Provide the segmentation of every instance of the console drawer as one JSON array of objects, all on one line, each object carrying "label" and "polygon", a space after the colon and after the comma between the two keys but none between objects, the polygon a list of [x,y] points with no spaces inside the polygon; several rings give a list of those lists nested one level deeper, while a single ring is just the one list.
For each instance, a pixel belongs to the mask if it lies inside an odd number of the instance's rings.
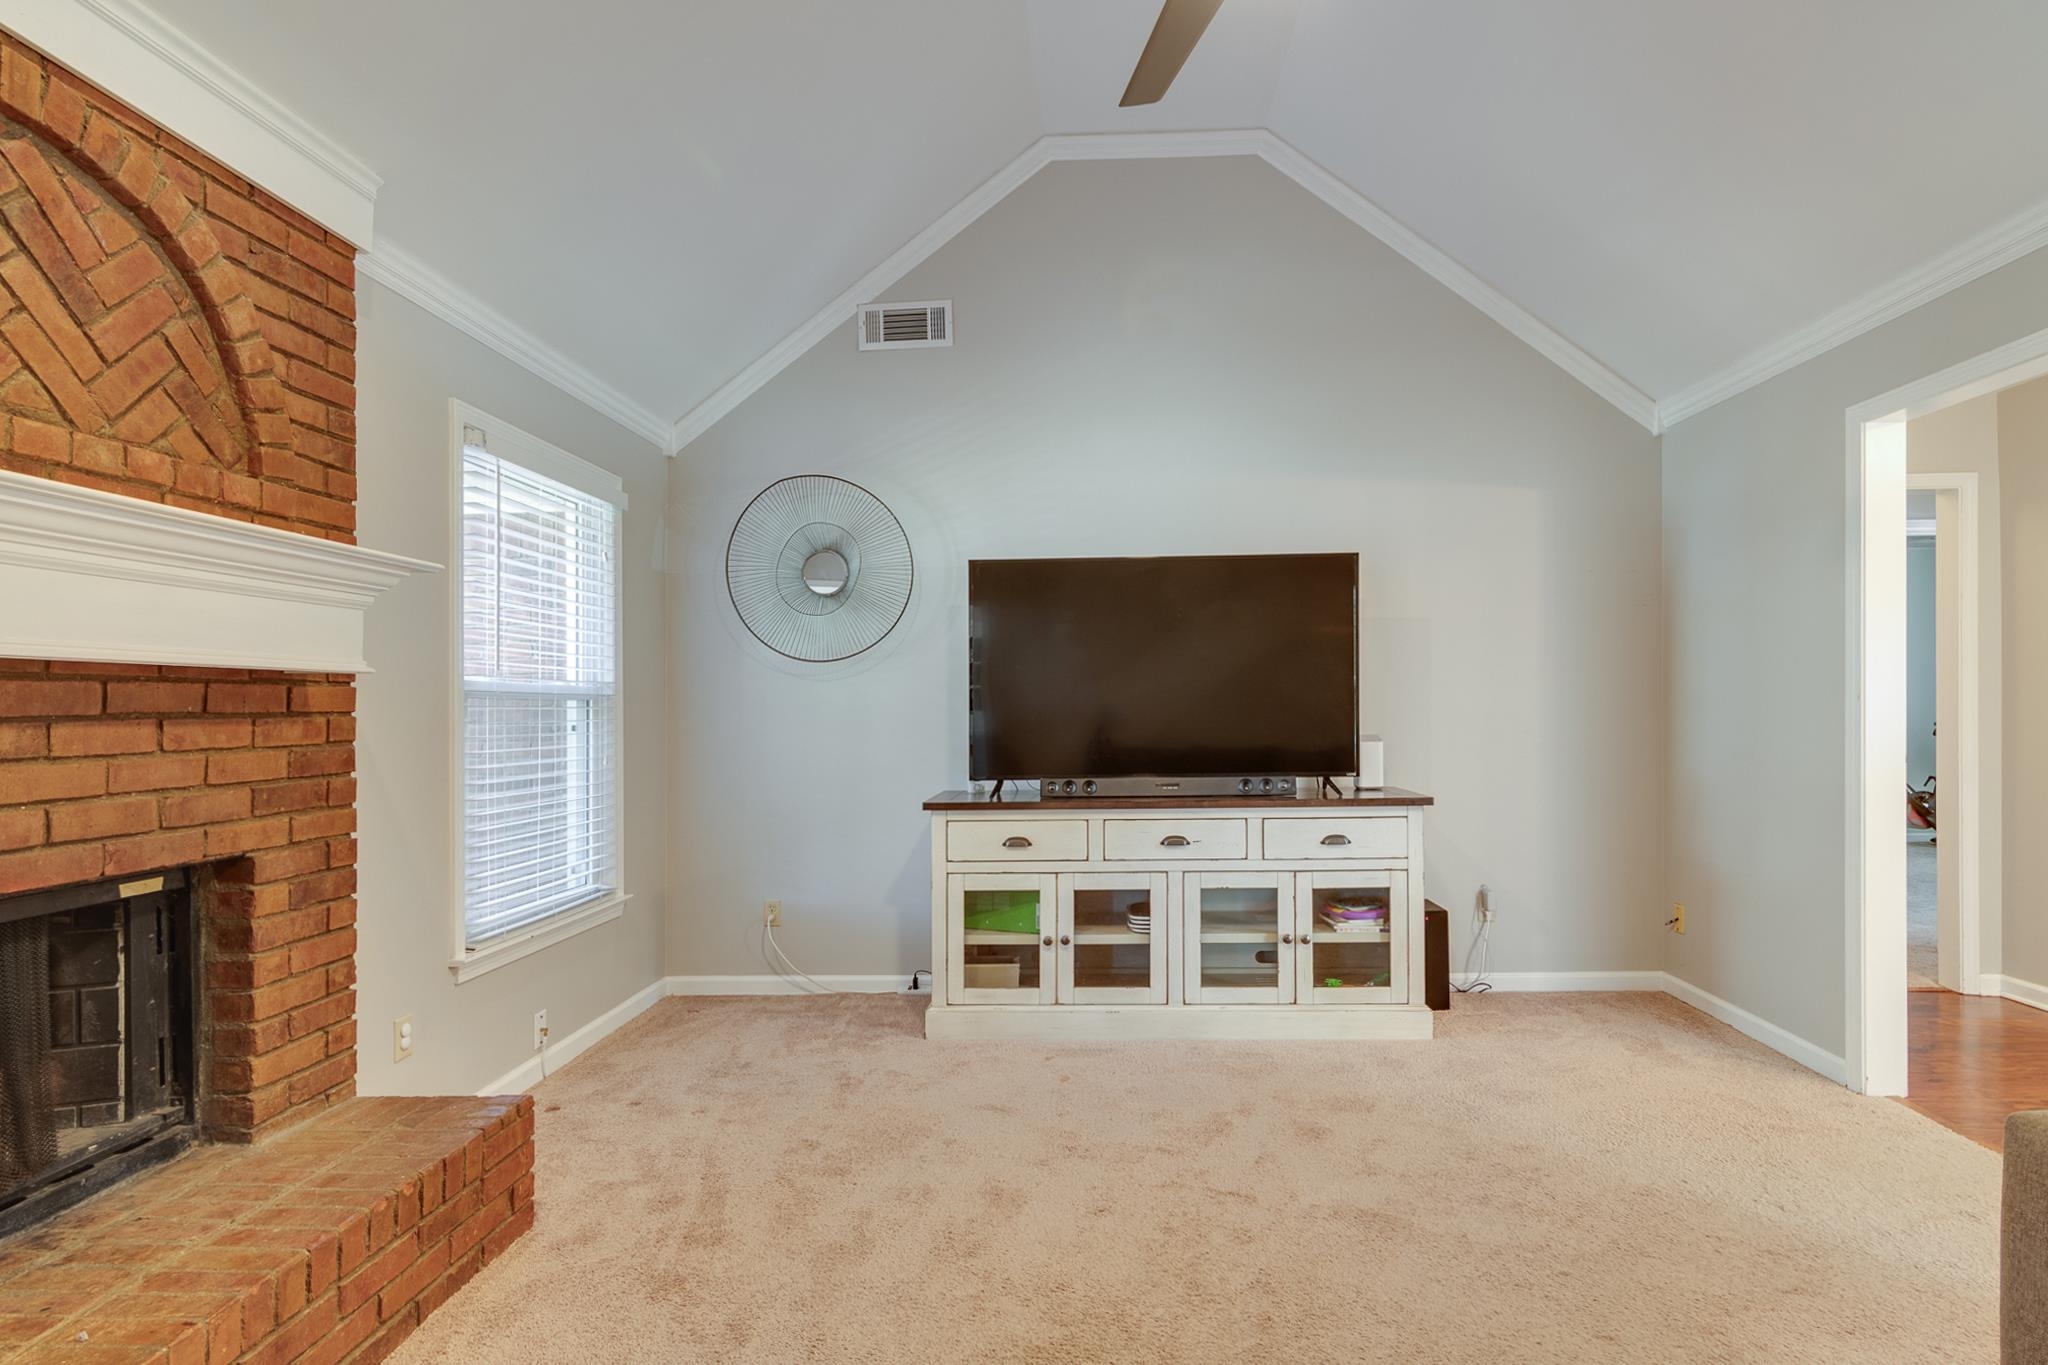
[{"label": "console drawer", "polygon": [[1392,859],[1408,857],[1406,819],[1399,817],[1266,818],[1262,822],[1263,857],[1277,862],[1328,859]]},{"label": "console drawer", "polygon": [[1086,819],[1065,820],[951,820],[946,825],[947,861],[952,862],[1086,861],[1088,857],[1088,823]]},{"label": "console drawer", "polygon": [[1110,861],[1158,860],[1169,861],[1243,860],[1247,855],[1247,821],[1241,818],[1125,819],[1104,819],[1104,859]]}]

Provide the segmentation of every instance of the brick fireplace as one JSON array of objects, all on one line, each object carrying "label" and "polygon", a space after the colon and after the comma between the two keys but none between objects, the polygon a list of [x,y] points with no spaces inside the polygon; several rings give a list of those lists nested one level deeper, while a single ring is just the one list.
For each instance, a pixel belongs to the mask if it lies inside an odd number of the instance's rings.
[{"label": "brick fireplace", "polygon": [[[332,1357],[396,1337],[531,1220],[531,1101],[355,1101],[355,697],[351,674],[0,656],[0,899],[168,872],[190,881],[197,961],[192,1109],[199,1136],[217,1145],[256,1144],[243,1166],[221,1146],[179,1160],[0,1244],[0,1355],[23,1343],[51,1344],[89,1316],[104,1340],[201,1343],[196,1359]],[[7,34],[0,32],[0,470],[349,545],[355,530],[354,247]],[[190,1175],[203,1159],[216,1181],[242,1182],[243,1202],[227,1206]],[[210,1244],[221,1249],[195,1270],[189,1257]],[[235,1302],[233,1330],[223,1325],[222,1293]]]},{"label": "brick fireplace", "polygon": [[[354,521],[353,261],[349,246],[11,39],[0,39],[0,340],[0,422],[7,469],[334,539],[352,540]],[[353,1093],[354,691],[348,677],[0,659],[0,895],[203,864],[205,1130],[217,1139],[246,1140]]]},{"label": "brick fireplace", "polygon": [[[3,468],[345,541],[354,533],[354,268],[349,246],[17,43],[0,38],[0,267],[8,308],[0,318],[0,425]],[[354,694],[351,677],[0,659],[0,894],[201,864],[210,866],[201,908],[207,953],[205,1129],[214,1137],[241,1140],[351,1094],[354,1069]]]},{"label": "brick fireplace", "polygon": [[0,809],[0,896],[167,870],[193,870],[201,957],[199,1115],[208,1137],[242,1142],[353,1094],[355,873],[352,687],[344,680],[129,666],[119,672],[0,660]]},{"label": "brick fireplace", "polygon": [[45,1220],[140,1170],[174,1158],[188,1148],[195,1132],[197,982],[191,888],[187,876],[174,871],[128,881],[111,880],[0,898],[0,1237]]}]

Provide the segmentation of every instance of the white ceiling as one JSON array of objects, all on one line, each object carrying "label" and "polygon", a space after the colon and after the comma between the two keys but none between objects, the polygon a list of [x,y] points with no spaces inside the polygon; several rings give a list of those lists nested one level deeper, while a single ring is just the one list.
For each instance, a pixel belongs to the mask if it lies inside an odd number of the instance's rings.
[{"label": "white ceiling", "polygon": [[243,0],[153,0],[163,16],[379,172],[378,241],[398,246],[649,409],[679,418],[1045,133],[1266,126],[1650,396],[1666,399],[2048,197],[2048,112],[2036,69],[2048,43],[2048,7],[2035,0],[1684,0],[1646,5],[1637,0],[1228,0],[1165,102],[1139,111],[1115,107],[1159,0],[586,0],[569,10],[537,0],[361,0],[346,5],[249,7]]}]

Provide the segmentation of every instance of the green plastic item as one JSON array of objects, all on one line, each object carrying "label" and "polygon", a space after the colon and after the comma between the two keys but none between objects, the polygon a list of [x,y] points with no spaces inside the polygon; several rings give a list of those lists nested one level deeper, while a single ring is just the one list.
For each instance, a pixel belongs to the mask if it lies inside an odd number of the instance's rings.
[{"label": "green plastic item", "polygon": [[964,928],[973,931],[1026,933],[1037,933],[1039,926],[1039,896],[1033,891],[968,891],[966,895],[963,917]]}]

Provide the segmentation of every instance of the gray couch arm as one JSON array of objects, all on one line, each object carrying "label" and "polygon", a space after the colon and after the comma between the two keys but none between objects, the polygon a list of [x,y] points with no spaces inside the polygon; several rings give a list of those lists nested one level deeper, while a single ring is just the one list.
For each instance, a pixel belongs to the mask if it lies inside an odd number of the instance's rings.
[{"label": "gray couch arm", "polygon": [[2001,1358],[2005,1365],[2035,1365],[2048,1360],[2048,1109],[2011,1114],[2005,1126],[2001,1231]]}]

